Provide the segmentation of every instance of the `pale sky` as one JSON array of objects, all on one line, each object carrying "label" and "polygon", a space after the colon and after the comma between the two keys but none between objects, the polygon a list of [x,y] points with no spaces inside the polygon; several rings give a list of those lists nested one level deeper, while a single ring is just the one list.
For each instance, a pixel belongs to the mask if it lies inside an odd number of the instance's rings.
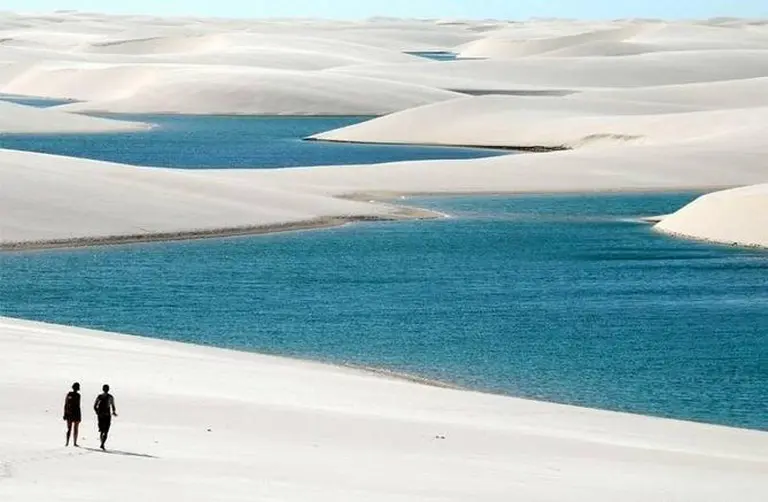
[{"label": "pale sky", "polygon": [[64,10],[78,10],[96,12],[153,14],[158,15],[189,15],[235,17],[315,17],[348,19],[381,16],[444,18],[479,18],[524,19],[532,17],[605,18],[640,17],[677,18],[699,18],[721,16],[746,17],[768,17],[768,0],[508,0],[123,0],[3,0],[0,9],[25,12]]}]

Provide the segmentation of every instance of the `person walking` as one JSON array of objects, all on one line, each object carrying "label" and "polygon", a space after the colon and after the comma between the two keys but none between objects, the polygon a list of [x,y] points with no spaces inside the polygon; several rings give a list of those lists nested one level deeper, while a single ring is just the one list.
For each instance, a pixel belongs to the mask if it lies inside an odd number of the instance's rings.
[{"label": "person walking", "polygon": [[98,426],[100,434],[100,448],[105,451],[105,444],[107,440],[109,431],[111,427],[111,417],[113,416],[117,417],[116,409],[113,396],[109,393],[110,387],[106,384],[102,386],[103,393],[98,396],[97,397],[94,403],[94,410],[98,419]]},{"label": "person walking", "polygon": [[74,431],[73,445],[78,448],[78,443],[79,425],[82,419],[81,406],[80,384],[76,382],[72,384],[72,390],[68,392],[65,399],[64,408],[63,419],[67,424],[66,441],[65,446],[69,446],[71,436]]}]

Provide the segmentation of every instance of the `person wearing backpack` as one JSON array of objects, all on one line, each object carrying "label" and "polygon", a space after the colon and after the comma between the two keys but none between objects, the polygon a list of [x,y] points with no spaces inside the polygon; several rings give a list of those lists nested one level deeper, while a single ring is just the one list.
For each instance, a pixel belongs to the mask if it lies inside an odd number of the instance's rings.
[{"label": "person wearing backpack", "polygon": [[111,425],[111,417],[113,416],[117,417],[117,415],[113,396],[109,393],[110,387],[106,384],[102,386],[103,393],[98,396],[94,403],[94,410],[97,415],[101,443],[100,448],[105,451],[105,445]]},{"label": "person wearing backpack", "polygon": [[78,439],[79,425],[81,421],[81,396],[79,393],[80,385],[77,381],[72,386],[72,391],[68,392],[65,399],[63,418],[67,422],[66,442],[65,446],[69,446],[70,438],[74,427],[74,446],[78,447]]}]

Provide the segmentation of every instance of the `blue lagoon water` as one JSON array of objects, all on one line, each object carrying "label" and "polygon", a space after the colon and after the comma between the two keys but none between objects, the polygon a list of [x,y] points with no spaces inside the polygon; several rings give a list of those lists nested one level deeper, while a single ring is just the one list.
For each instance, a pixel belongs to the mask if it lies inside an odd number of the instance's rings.
[{"label": "blue lagoon water", "polygon": [[419,51],[405,52],[408,54],[420,57],[427,59],[438,61],[453,61],[458,58],[458,54],[453,52],[447,51],[434,50],[432,51]]},{"label": "blue lagoon water", "polygon": [[120,115],[101,115],[101,116],[156,124],[156,128],[150,131],[88,134],[0,134],[0,148],[14,149],[147,166],[187,168],[273,168],[302,166],[367,164],[410,160],[475,158],[503,155],[499,150],[462,148],[388,145],[368,145],[303,141],[308,136],[365,121],[374,117],[286,117],[147,115]]},{"label": "blue lagoon water", "polygon": [[31,106],[39,108],[46,108],[71,103],[75,101],[62,99],[26,96],[0,93],[0,101],[4,101],[27,106]]},{"label": "blue lagoon water", "polygon": [[633,220],[639,216],[669,212],[694,199],[696,193],[671,194],[418,198],[409,203],[454,214],[445,220],[358,224],[333,229],[214,240],[0,254],[0,314],[268,353],[387,368],[451,382],[476,389],[573,404],[761,429],[768,428],[768,253],[670,239]]}]

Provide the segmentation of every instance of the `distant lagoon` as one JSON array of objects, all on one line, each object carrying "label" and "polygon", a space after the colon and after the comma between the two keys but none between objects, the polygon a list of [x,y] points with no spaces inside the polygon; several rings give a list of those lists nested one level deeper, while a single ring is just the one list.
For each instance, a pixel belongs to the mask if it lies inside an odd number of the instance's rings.
[{"label": "distant lagoon", "polygon": [[458,59],[458,54],[453,52],[447,51],[441,51],[436,50],[432,51],[419,51],[405,52],[408,54],[428,59],[439,61],[452,61]]},{"label": "distant lagoon", "polygon": [[61,105],[76,102],[72,100],[49,98],[0,93],[0,100],[9,102],[21,105],[37,107],[38,108],[47,108]]},{"label": "distant lagoon", "polygon": [[148,131],[75,134],[0,134],[0,148],[23,150],[145,166],[191,168],[272,168],[327,165],[348,165],[417,160],[481,158],[513,153],[491,149],[395,145],[369,145],[307,141],[302,140],[315,134],[366,121],[374,117],[304,117],[282,116],[253,117],[247,116],[134,115],[102,115],[98,116],[155,124],[156,128]]}]

